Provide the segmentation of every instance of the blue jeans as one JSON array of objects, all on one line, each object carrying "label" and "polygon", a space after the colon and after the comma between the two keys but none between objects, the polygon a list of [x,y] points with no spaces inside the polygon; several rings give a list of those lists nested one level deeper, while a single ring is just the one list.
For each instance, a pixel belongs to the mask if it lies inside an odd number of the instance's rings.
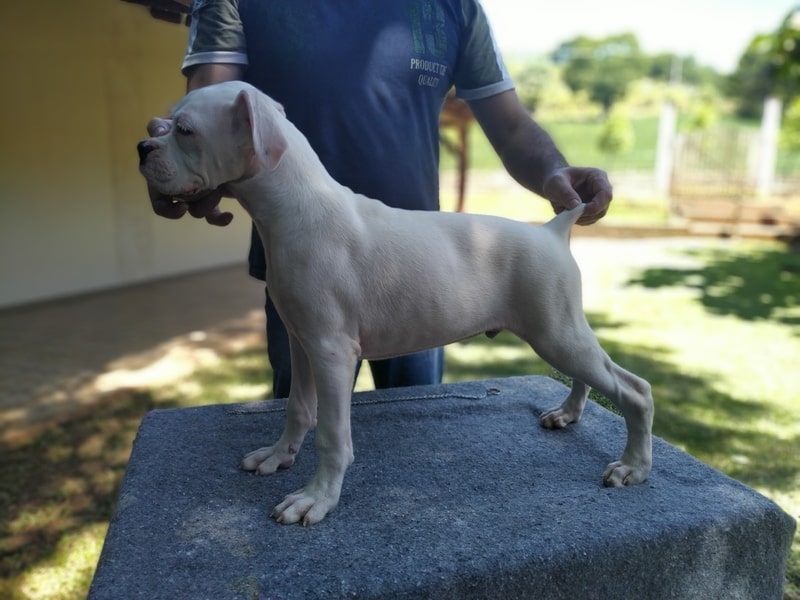
[{"label": "blue jeans", "polygon": [[[373,380],[377,389],[441,383],[443,371],[444,355],[443,347],[389,359],[369,361]],[[291,382],[291,363],[288,334],[267,292],[265,308],[268,355],[273,371],[273,398],[288,398]],[[361,365],[359,360],[354,379]]]}]

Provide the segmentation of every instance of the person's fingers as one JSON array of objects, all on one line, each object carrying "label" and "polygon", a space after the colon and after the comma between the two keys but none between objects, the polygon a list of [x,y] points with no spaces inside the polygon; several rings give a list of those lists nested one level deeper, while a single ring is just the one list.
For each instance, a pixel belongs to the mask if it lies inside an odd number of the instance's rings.
[{"label": "person's fingers", "polygon": [[218,205],[223,195],[222,189],[217,189],[196,200],[187,203],[189,213],[196,218],[205,218],[208,223],[217,226],[227,226],[233,220],[233,214],[229,212],[224,212],[219,209]]},{"label": "person's fingers", "polygon": [[213,211],[205,216],[207,222],[212,225],[219,226],[227,226],[232,222],[233,218],[233,214],[230,212],[224,211],[226,212],[221,211],[217,206]]},{"label": "person's fingers", "polygon": [[606,173],[600,169],[568,167],[555,172],[545,183],[544,191],[545,195],[550,201],[556,213],[575,208],[581,202],[585,204],[584,212],[577,222],[581,225],[587,225],[595,223],[606,214],[613,196],[612,188]]},{"label": "person's fingers", "polygon": [[545,183],[543,191],[544,195],[550,202],[554,210],[557,214],[576,207],[581,203],[581,199],[578,193],[567,176],[565,168],[552,175]]},{"label": "person's fingers", "polygon": [[586,203],[586,207],[583,214],[577,222],[580,225],[589,225],[598,221],[606,215],[612,198],[611,194],[605,191],[601,191],[593,197],[590,201]]},{"label": "person's fingers", "polygon": [[598,169],[585,169],[578,181],[576,188],[586,206],[585,210],[578,223],[584,225],[595,223],[606,215],[613,197],[613,190],[606,173]]},{"label": "person's fingers", "polygon": [[215,190],[200,197],[194,198],[187,202],[189,213],[196,218],[203,218],[215,211],[221,199],[222,195],[219,191]]}]

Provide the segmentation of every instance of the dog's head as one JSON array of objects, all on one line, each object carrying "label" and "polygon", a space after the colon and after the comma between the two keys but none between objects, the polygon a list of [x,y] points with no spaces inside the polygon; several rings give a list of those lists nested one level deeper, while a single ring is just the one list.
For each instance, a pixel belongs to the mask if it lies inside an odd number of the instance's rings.
[{"label": "dog's head", "polygon": [[173,110],[169,119],[153,119],[146,126],[151,137],[139,143],[140,171],[155,190],[165,195],[189,198],[216,189],[226,183],[242,180],[277,167],[287,147],[280,122],[284,115],[282,106],[247,83],[235,81],[200,88],[187,94]]}]

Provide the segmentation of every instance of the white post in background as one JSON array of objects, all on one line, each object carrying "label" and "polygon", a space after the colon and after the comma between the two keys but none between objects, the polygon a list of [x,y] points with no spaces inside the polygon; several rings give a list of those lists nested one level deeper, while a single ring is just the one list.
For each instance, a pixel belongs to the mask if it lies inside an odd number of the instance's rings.
[{"label": "white post in background", "polygon": [[781,111],[781,101],[771,96],[765,102],[759,139],[759,148],[756,178],[756,190],[759,196],[768,196],[772,191],[774,180],[777,157],[778,138],[780,129]]},{"label": "white post in background", "polygon": [[666,100],[662,105],[659,123],[655,162],[655,184],[657,193],[663,196],[667,195],[669,191],[674,159],[673,152],[677,120],[677,113],[675,105]]}]

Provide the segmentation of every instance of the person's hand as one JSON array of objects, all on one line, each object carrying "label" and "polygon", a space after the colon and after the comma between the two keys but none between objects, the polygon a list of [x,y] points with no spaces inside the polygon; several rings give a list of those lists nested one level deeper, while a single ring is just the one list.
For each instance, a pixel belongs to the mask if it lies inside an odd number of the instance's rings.
[{"label": "person's hand", "polygon": [[555,170],[546,180],[543,187],[543,194],[550,202],[556,214],[576,207],[582,202],[586,205],[583,214],[577,222],[581,225],[587,225],[595,223],[606,214],[613,196],[612,187],[605,171],[595,168],[571,167],[566,167]]},{"label": "person's hand", "polygon": [[[194,218],[205,218],[209,224],[219,226],[227,226],[233,220],[233,214],[229,212],[224,212],[219,209],[219,203],[225,192],[221,187],[195,199],[179,198],[165,195],[158,192],[148,183],[148,192],[153,210],[157,215],[171,219],[179,219],[188,211]],[[147,126],[148,133],[152,138],[165,135],[171,130],[171,121],[163,119],[152,119]]]},{"label": "person's hand", "polygon": [[205,218],[209,224],[217,226],[228,226],[233,219],[233,213],[221,211],[218,205],[221,199],[225,194],[222,188],[211,191],[195,199],[181,198],[163,195],[158,192],[148,183],[148,191],[154,212],[160,216],[171,219],[179,219],[187,212],[195,218]]}]

